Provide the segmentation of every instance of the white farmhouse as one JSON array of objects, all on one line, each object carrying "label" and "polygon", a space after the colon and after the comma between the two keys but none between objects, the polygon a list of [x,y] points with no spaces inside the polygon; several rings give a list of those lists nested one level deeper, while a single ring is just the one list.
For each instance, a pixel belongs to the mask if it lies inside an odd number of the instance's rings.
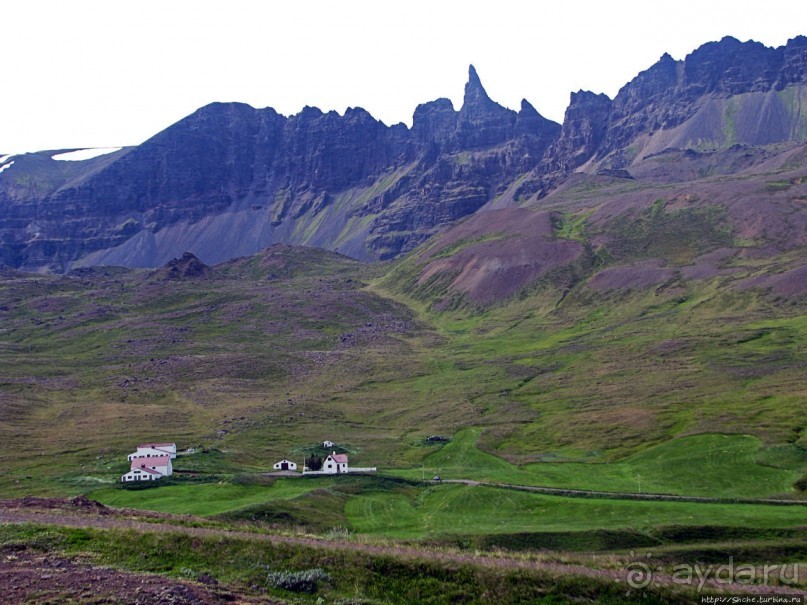
[{"label": "white farmhouse", "polygon": [[297,471],[297,463],[284,459],[273,465],[274,470],[283,471],[288,470],[293,471]]},{"label": "white farmhouse", "polygon": [[344,474],[351,473],[377,473],[377,467],[368,467],[364,468],[356,467],[349,468],[348,463],[348,456],[345,454],[338,454],[334,451],[324,459],[320,470],[311,470],[306,466],[303,470],[304,475]]},{"label": "white farmhouse", "polygon": [[131,464],[130,471],[121,477],[121,482],[140,481],[147,481],[156,480],[172,474],[172,466],[170,457],[167,455],[160,457],[139,457],[131,460]]},{"label": "white farmhouse", "polygon": [[348,473],[348,456],[345,454],[337,454],[334,452],[326,457],[323,462],[321,471],[328,474]]},{"label": "white farmhouse", "polygon": [[176,458],[176,453],[177,449],[175,443],[152,443],[150,444],[142,444],[137,446],[137,451],[128,455],[128,460],[131,461],[136,458],[147,458],[168,456],[172,459]]}]

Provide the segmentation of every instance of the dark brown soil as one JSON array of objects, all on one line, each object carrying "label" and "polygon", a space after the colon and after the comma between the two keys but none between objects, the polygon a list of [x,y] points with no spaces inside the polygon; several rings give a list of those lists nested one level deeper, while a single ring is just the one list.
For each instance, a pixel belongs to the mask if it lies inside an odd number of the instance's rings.
[{"label": "dark brown soil", "polygon": [[0,600],[4,603],[27,603],[50,604],[77,602],[89,604],[156,605],[208,605],[240,602],[237,597],[223,591],[216,592],[205,587],[160,576],[129,573],[79,562],[66,558],[7,547],[0,550]]}]

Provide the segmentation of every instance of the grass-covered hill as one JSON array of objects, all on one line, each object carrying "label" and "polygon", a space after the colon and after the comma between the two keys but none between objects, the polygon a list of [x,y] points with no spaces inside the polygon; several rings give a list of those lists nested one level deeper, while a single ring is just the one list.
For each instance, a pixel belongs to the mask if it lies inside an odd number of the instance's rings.
[{"label": "grass-covered hill", "polygon": [[[365,266],[339,255],[313,249],[275,246],[256,256],[209,268],[188,256],[155,271],[106,268],[84,269],[59,278],[4,271],[0,284],[0,421],[3,492],[81,491],[140,441],[158,439],[174,439],[182,446],[214,446],[232,452],[232,464],[263,468],[272,456],[289,455],[293,447],[329,437],[363,443],[361,436],[375,421],[374,413],[339,397],[365,382],[422,362],[419,348],[436,339],[404,306],[366,290]],[[390,424],[370,434],[368,448],[391,450],[401,433]],[[406,409],[406,401],[393,403],[395,410]]]},{"label": "grass-covered hill", "polygon": [[[723,154],[674,152],[650,159],[639,167],[646,176],[635,179],[581,174],[545,199],[473,216],[396,265],[379,283],[379,288],[411,303],[447,337],[441,387],[449,374],[489,387],[472,397],[486,430],[481,438],[484,448],[514,461],[615,458],[680,435],[719,432],[755,435],[770,444],[804,444],[805,384],[804,380],[805,304],[807,295],[807,165],[804,146],[735,150]],[[738,155],[747,166],[737,171]]]}]

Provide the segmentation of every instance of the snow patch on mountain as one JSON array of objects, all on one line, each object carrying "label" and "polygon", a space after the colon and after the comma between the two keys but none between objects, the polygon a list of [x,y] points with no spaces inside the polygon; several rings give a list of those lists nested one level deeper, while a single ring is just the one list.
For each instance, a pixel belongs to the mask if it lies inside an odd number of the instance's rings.
[{"label": "snow patch on mountain", "polygon": [[123,147],[109,147],[107,148],[91,148],[78,150],[57,154],[51,157],[53,160],[64,161],[83,161],[118,151]]}]

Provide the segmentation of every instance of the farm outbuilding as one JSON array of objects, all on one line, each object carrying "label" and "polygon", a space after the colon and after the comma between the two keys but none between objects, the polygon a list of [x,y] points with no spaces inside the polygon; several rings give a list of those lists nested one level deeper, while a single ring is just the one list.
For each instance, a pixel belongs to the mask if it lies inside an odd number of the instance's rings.
[{"label": "farm outbuilding", "polygon": [[285,459],[283,459],[273,465],[274,470],[284,471],[286,470],[293,471],[297,471],[297,465],[295,462]]}]

